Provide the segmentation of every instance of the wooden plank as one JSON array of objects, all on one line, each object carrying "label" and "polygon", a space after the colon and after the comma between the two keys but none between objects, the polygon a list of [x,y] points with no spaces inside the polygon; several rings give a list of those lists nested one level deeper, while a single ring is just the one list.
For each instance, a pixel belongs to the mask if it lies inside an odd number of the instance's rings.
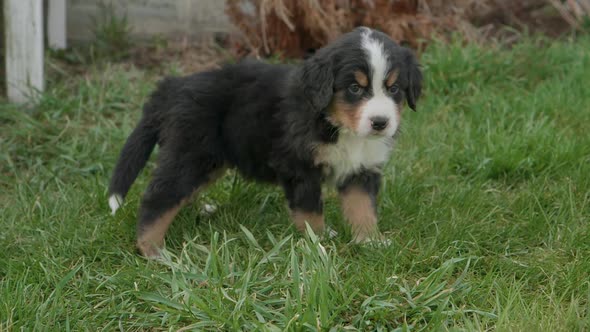
[{"label": "wooden plank", "polygon": [[43,17],[43,2],[39,0],[4,0],[4,6],[6,62],[6,76],[7,94],[10,101],[18,103],[23,103],[34,100],[38,93],[44,89],[44,62]]},{"label": "wooden plank", "polygon": [[49,0],[48,7],[48,22],[47,27],[48,43],[50,48],[57,49],[64,49],[67,47],[66,34],[66,0]]}]

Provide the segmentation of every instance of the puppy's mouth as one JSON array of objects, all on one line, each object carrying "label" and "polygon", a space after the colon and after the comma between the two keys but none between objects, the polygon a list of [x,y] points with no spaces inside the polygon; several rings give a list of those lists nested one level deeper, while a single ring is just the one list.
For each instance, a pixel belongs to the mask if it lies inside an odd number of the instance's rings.
[{"label": "puppy's mouth", "polygon": [[387,135],[383,132],[380,132],[372,131],[368,135],[364,136],[369,139],[377,139],[385,137],[391,137],[396,134],[395,133],[392,135]]},{"label": "puppy's mouth", "polygon": [[359,138],[370,140],[377,140],[385,138],[392,138],[397,134],[397,130],[390,134],[385,131],[378,131],[372,130],[368,131],[360,131],[356,129],[352,129],[347,127],[338,126],[338,130],[340,133],[358,137]]}]

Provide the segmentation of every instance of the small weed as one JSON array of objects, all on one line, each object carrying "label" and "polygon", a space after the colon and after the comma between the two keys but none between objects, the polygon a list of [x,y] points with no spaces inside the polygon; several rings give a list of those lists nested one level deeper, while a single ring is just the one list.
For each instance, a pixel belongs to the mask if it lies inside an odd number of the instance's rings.
[{"label": "small weed", "polygon": [[90,53],[94,61],[104,58],[107,58],[115,60],[124,58],[128,56],[131,45],[131,37],[130,39],[131,28],[126,14],[121,15],[116,10],[112,2],[107,3],[101,1],[99,4],[99,14],[93,20],[93,26],[94,40],[91,46]]}]

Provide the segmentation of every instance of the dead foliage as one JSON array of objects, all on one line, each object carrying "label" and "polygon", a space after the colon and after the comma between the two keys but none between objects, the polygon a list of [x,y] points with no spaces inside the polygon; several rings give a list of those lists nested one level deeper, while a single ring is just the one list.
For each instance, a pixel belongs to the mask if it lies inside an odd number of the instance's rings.
[{"label": "dead foliage", "polygon": [[590,0],[567,0],[563,1],[555,0],[547,0],[559,13],[564,20],[575,29],[580,30],[584,29],[583,24],[585,23],[587,24],[590,17]]},{"label": "dead foliage", "polygon": [[524,0],[520,1],[504,0],[227,0],[226,12],[239,33],[231,39],[233,51],[239,55],[252,54],[258,56],[280,55],[286,57],[301,57],[308,50],[320,47],[344,32],[361,25],[373,27],[385,32],[398,42],[420,50],[433,38],[449,38],[454,32],[469,41],[478,41],[497,36],[502,27],[510,27],[509,31],[537,31],[548,34],[559,34],[571,27],[580,28],[580,22],[590,14],[590,0]]}]

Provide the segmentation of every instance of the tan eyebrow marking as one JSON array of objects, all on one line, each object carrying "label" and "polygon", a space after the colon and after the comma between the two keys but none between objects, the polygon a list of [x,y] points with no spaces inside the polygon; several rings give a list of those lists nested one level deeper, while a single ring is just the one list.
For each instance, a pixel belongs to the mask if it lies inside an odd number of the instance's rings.
[{"label": "tan eyebrow marking", "polygon": [[396,81],[399,75],[399,71],[397,68],[389,73],[387,78],[386,85],[387,87],[391,87]]},{"label": "tan eyebrow marking", "polygon": [[361,71],[358,70],[353,73],[358,84],[363,87],[367,87],[368,83],[368,77]]}]

